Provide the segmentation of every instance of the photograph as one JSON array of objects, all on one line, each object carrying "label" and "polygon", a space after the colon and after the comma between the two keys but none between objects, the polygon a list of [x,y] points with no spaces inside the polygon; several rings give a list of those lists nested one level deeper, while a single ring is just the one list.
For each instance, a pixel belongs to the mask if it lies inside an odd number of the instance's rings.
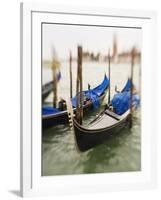
[{"label": "photograph", "polygon": [[59,23],[42,22],[41,25],[41,120],[41,176],[73,175],[86,174],[128,172],[141,171],[141,77],[142,31],[142,27],[113,26],[103,25]]}]

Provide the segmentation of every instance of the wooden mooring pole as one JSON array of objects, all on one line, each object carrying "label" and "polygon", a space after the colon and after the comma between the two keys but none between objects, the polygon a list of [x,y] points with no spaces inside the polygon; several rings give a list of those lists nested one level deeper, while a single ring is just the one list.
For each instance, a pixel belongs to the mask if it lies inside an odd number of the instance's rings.
[{"label": "wooden mooring pole", "polygon": [[[79,101],[78,103],[79,99],[79,68],[77,65],[77,73],[76,86],[76,119],[78,123],[79,121],[79,117],[80,119],[79,112]],[[77,61],[78,62],[78,58]],[[78,63],[76,64],[78,65]]]},{"label": "wooden mooring pole", "polygon": [[82,95],[83,87],[82,72],[82,47],[80,46],[78,46],[78,51],[77,66],[78,66],[77,71],[77,75],[76,90],[76,119],[79,123],[80,124],[82,125],[83,115],[83,93]]},{"label": "wooden mooring pole", "polygon": [[111,75],[111,65],[110,67],[111,63],[110,52],[110,48],[108,52],[108,71],[109,85],[108,98],[108,105],[110,103],[110,99],[111,87],[111,77],[110,79]]},{"label": "wooden mooring pole", "polygon": [[135,49],[133,46],[131,53],[131,79],[130,77],[131,81],[130,94],[130,116],[129,127],[132,128],[133,122],[132,123],[133,111],[133,73],[134,67],[135,53]]},{"label": "wooden mooring pole", "polygon": [[80,81],[80,123],[82,126],[83,114],[83,97],[84,99],[83,95],[82,90],[83,92],[83,86],[82,71],[82,48],[80,45],[78,48],[78,65],[80,69],[80,75],[79,73]]},{"label": "wooden mooring pole", "polygon": [[56,108],[57,106],[57,84],[56,71],[56,67],[54,66],[54,62],[52,67],[53,77],[53,107]]},{"label": "wooden mooring pole", "polygon": [[70,98],[72,98],[72,89],[73,91],[72,87],[73,89],[72,84],[72,54],[70,51],[69,63],[69,67],[70,81]]}]

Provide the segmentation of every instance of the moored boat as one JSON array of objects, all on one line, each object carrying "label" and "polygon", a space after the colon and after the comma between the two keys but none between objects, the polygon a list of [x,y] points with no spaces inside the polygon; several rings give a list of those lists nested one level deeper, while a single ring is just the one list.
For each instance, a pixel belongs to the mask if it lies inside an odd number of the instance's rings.
[{"label": "moored boat", "polygon": [[[84,94],[82,94],[84,98],[83,99],[83,108],[84,112],[91,108],[96,108],[100,106],[101,104],[105,96],[106,96],[109,84],[109,81],[106,75],[105,75],[103,80],[101,84],[96,87],[92,89],[87,90],[82,92]],[[47,106],[43,106],[42,111],[42,129],[47,128],[55,125],[68,123],[68,113],[66,107],[67,106],[62,106],[62,108],[55,108]],[[72,104],[73,110],[75,113],[76,107],[76,97],[73,97],[72,100]],[[66,103],[64,100],[63,103]]]},{"label": "moored boat", "polygon": [[[77,122],[76,119],[73,119],[74,132],[77,145],[79,150],[81,151],[85,151],[97,145],[102,143],[115,134],[118,134],[122,128],[129,124],[128,123],[130,119],[131,113],[130,101],[131,99],[130,89],[132,84],[131,84],[130,80],[128,80],[124,88],[121,92],[116,93],[111,101],[106,107],[93,121],[89,123],[87,127],[84,127]],[[139,104],[139,98],[136,92],[132,94],[132,109],[136,109]]]}]

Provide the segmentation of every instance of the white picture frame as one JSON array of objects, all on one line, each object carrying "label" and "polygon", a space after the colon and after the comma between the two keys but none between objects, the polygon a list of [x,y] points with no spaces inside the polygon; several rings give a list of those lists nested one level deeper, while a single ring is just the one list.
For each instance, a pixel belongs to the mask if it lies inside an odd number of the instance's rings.
[{"label": "white picture frame", "polygon": [[[156,13],[151,11],[118,10],[105,8],[85,7],[71,7],[59,5],[33,4],[21,3],[21,195],[25,197],[30,196],[38,196],[64,194],[72,194],[126,190],[138,190],[156,187],[156,138],[155,109],[153,109],[153,98],[157,96],[154,88],[156,83],[156,42]],[[86,175],[72,175],[64,176],[42,177],[41,174],[41,26],[42,22],[66,23],[79,24],[83,23],[88,24],[117,25],[131,27],[141,27],[143,36],[142,47],[142,120],[141,167],[141,172],[136,172],[114,173]]]}]

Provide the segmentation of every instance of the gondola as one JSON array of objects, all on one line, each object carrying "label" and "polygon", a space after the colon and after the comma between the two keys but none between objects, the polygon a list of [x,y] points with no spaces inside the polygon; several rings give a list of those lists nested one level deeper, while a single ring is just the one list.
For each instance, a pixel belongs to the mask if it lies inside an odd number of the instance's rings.
[{"label": "gondola", "polygon": [[53,90],[53,81],[51,81],[47,83],[42,86],[42,101],[44,101]]},{"label": "gondola", "polygon": [[[126,109],[126,112],[125,110],[120,114],[117,109],[117,106],[114,111],[112,108],[113,100],[117,98],[114,97],[123,95],[131,95],[130,93],[131,83],[129,79],[128,80],[124,88],[121,92],[116,94],[111,101],[101,113],[91,122],[86,126],[88,127],[84,127],[77,122],[76,119],[73,119],[73,122],[75,137],[76,142],[79,150],[83,152],[97,145],[102,143],[115,134],[118,134],[121,129],[125,127],[128,123],[130,118],[130,108]],[[132,100],[133,109],[136,109],[139,104],[139,97],[137,93],[133,93]],[[116,102],[116,105],[118,105],[118,102]],[[129,103],[129,98],[128,100],[128,105]]]},{"label": "gondola", "polygon": [[[84,112],[88,110],[93,107],[98,107],[98,103],[100,105],[106,95],[108,89],[109,83],[109,81],[106,75],[105,74],[104,79],[101,84],[96,87],[95,88],[84,91],[83,90],[83,95],[86,99],[83,103],[83,108]],[[44,106],[42,109],[42,128],[44,129],[55,125],[68,123],[68,113],[66,109],[63,109],[65,110],[50,107]],[[76,107],[76,97],[73,97],[72,100],[72,104],[73,110],[75,113]]]}]

